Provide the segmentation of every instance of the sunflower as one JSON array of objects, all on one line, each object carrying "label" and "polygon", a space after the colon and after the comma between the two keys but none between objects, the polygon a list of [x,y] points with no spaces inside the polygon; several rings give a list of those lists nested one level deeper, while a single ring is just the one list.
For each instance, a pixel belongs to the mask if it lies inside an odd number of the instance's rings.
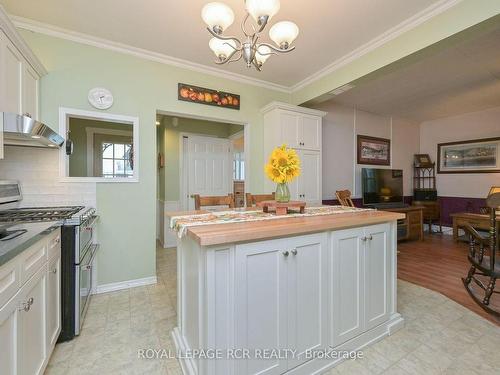
[{"label": "sunflower", "polygon": [[269,179],[277,183],[291,182],[295,178],[300,175],[300,161],[295,150],[287,148],[287,147],[284,143],[283,145],[274,149],[270,155],[268,164],[265,167],[265,173]]}]

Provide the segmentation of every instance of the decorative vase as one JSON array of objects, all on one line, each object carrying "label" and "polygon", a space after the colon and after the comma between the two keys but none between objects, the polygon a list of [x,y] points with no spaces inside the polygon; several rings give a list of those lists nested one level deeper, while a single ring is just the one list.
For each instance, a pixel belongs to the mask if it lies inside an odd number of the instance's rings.
[{"label": "decorative vase", "polygon": [[275,200],[280,203],[288,203],[290,200],[290,191],[287,183],[278,183],[277,186],[275,196]]}]

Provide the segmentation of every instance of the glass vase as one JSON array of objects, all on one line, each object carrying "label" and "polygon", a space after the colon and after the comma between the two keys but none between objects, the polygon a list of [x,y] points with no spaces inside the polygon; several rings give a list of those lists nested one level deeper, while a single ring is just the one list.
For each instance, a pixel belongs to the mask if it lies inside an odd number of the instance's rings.
[{"label": "glass vase", "polygon": [[288,203],[290,200],[290,191],[287,183],[278,183],[277,186],[275,196],[275,200],[280,203]]}]

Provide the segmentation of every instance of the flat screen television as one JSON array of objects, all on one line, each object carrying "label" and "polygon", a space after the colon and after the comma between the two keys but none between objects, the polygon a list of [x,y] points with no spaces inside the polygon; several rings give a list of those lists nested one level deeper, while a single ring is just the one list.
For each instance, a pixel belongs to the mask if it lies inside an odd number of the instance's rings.
[{"label": "flat screen television", "polygon": [[381,205],[386,204],[388,205],[397,203],[402,204],[404,203],[403,189],[403,171],[398,169],[362,168],[362,185],[363,205]]}]

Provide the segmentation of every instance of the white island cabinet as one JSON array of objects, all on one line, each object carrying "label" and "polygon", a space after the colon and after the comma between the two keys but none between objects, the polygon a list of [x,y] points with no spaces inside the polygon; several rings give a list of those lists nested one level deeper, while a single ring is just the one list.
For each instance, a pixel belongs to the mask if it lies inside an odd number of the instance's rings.
[{"label": "white island cabinet", "polygon": [[390,334],[402,326],[403,320],[396,310],[396,224],[399,214],[371,211],[349,214],[280,219],[269,222],[257,222],[191,227],[178,243],[178,327],[173,330],[174,342],[182,354],[181,363],[186,374],[210,375],[285,374],[301,375],[320,374],[341,361],[316,357],[334,350],[358,350],[370,343]]}]

